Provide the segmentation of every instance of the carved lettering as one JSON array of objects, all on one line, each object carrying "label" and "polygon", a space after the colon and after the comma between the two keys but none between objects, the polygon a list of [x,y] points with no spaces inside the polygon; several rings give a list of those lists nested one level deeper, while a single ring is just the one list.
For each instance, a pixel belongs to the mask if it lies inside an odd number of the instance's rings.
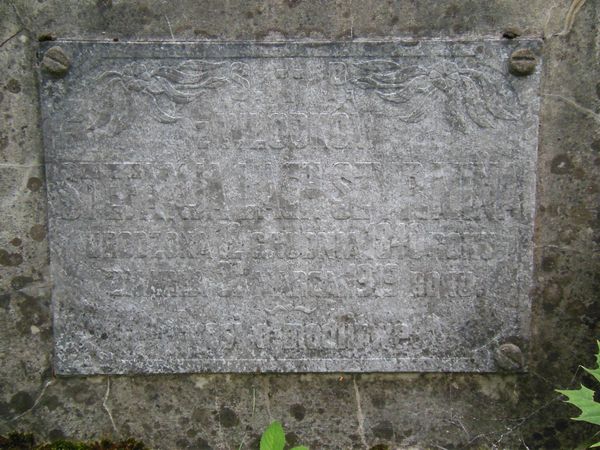
[{"label": "carved lettering", "polygon": [[[424,40],[413,46],[395,42],[301,43],[103,43],[61,42],[74,61],[91,60],[59,81],[39,74],[47,181],[50,255],[53,281],[57,372],[68,374],[179,372],[330,371],[493,371],[496,343],[518,338],[526,341],[531,273],[539,72],[517,79],[504,69],[513,45],[504,41],[452,42]],[[536,49],[537,41],[519,40],[519,44]]]}]

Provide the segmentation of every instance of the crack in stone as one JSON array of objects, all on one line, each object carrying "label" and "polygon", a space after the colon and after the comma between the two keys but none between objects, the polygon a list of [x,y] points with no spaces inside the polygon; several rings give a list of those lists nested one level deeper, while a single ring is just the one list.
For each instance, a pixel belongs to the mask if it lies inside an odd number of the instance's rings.
[{"label": "crack in stone", "polygon": [[0,48],[2,47],[8,42],[18,35],[24,30],[22,29],[21,29],[16,32],[1,42],[0,43]]},{"label": "crack in stone", "polygon": [[563,30],[558,33],[556,33],[552,36],[565,36],[569,34],[572,29],[577,15],[581,9],[585,4],[587,0],[573,0],[565,17],[564,25]]},{"label": "crack in stone", "polygon": [[[489,445],[491,449],[498,450],[503,449],[507,447],[501,445],[503,440],[508,436],[516,432],[520,432],[520,429],[533,417],[545,409],[550,407],[556,401],[560,400],[560,396],[556,396],[538,408],[533,410],[527,415],[522,417],[508,420],[510,420],[517,423],[513,426],[505,426],[504,432],[494,431],[480,434],[474,437],[468,444],[471,444],[480,438],[483,438]],[[546,382],[551,386],[555,387],[555,384],[546,379],[533,370],[529,372],[537,376]],[[499,436],[495,442],[493,442],[487,437],[493,435]],[[572,386],[577,376],[578,368],[569,385]],[[522,434],[518,438],[523,444],[525,448],[528,448],[525,443]]]},{"label": "crack in stone", "polygon": [[30,35],[32,34],[29,27],[27,27],[19,11],[15,5],[13,1],[8,1],[8,3],[11,7],[12,8],[14,13],[17,20],[21,26],[21,28],[20,32],[25,31]]},{"label": "crack in stone", "polygon": [[222,449],[224,450],[228,449],[226,444],[220,417],[221,413],[221,402],[220,402],[218,394],[215,394],[215,410],[217,413],[217,433],[220,444]]},{"label": "crack in stone", "polygon": [[357,429],[358,434],[365,449],[368,449],[368,446],[364,429],[364,423],[365,419],[361,404],[361,398],[357,383],[355,377],[352,378],[354,390],[356,403],[356,412],[357,420],[358,424]]},{"label": "crack in stone", "polygon": [[4,163],[0,163],[0,168],[39,168],[44,166],[41,164],[22,164]]},{"label": "crack in stone", "polygon": [[[547,35],[549,30],[550,22],[552,19],[554,11],[558,6],[558,5],[559,4],[555,3],[547,10],[546,15],[546,19],[543,28],[544,37],[545,36]],[[552,33],[554,34],[550,34],[550,38],[556,34]]]},{"label": "crack in stone", "polygon": [[581,105],[574,100],[570,98],[561,95],[548,93],[542,93],[543,96],[558,99],[564,102],[573,107],[584,114],[589,116],[600,124],[600,114],[592,110]]},{"label": "crack in stone", "polygon": [[111,377],[107,376],[107,388],[102,404],[103,408],[104,408],[108,415],[113,428],[113,429],[118,436],[119,432],[117,428],[111,412],[109,408],[108,409],[107,401],[109,397],[110,393],[110,378]]},{"label": "crack in stone", "polygon": [[266,394],[266,405],[267,413],[269,418],[269,422],[273,421],[272,413],[271,413],[270,392],[270,379],[265,378],[263,382]]},{"label": "crack in stone", "polygon": [[9,420],[9,422],[12,422],[17,420],[24,416],[36,408],[39,403],[44,395],[47,389],[50,385],[54,384],[55,380],[54,379],[46,382],[43,387],[40,393],[34,402],[34,403],[30,408],[18,415]]},{"label": "crack in stone", "polygon": [[164,15],[165,18],[168,26],[172,41],[173,40],[175,40],[175,39],[171,25],[171,24],[167,15]]},{"label": "crack in stone", "polygon": [[[31,176],[37,166],[26,165],[18,166],[18,167],[26,169],[23,174],[21,178],[21,182],[22,186],[17,185],[13,188],[13,192],[9,195],[5,196],[0,203],[0,207],[3,210],[8,210],[13,205],[18,204],[22,201],[24,197],[28,195],[24,187],[27,181]],[[2,168],[5,166],[1,166]]]},{"label": "crack in stone", "polygon": [[[554,397],[538,408],[533,410],[526,416],[516,419],[517,423],[512,427],[506,425],[506,431],[500,434],[498,440],[495,442],[491,443],[493,449],[501,449],[506,447],[500,447],[502,440],[517,431],[528,422],[531,418],[561,399],[561,395]],[[555,386],[555,384],[540,375],[534,371],[530,371],[533,375],[537,376],[546,382],[551,386]],[[578,367],[569,384],[572,387],[578,374],[580,367]],[[520,436],[520,440],[526,448],[528,448],[525,444],[522,436]]]},{"label": "crack in stone", "polygon": [[256,406],[256,390],[253,386],[252,391],[252,413],[251,418],[254,418]]},{"label": "crack in stone", "polygon": [[573,246],[567,245],[542,244],[544,245],[535,245],[536,250],[537,249],[551,249],[578,255],[585,255],[588,253],[572,247]]},{"label": "crack in stone", "polygon": [[350,0],[350,39],[352,40],[354,39],[353,32],[354,19],[353,10],[353,0]]},{"label": "crack in stone", "polygon": [[499,438],[496,442],[491,445],[493,449],[505,448],[503,447],[499,447],[504,438],[508,436],[521,428],[527,421],[552,404],[560,399],[560,396],[557,396],[546,403],[540,407],[534,410],[526,416],[519,419],[517,424],[513,427],[506,426],[507,431],[501,434]]}]

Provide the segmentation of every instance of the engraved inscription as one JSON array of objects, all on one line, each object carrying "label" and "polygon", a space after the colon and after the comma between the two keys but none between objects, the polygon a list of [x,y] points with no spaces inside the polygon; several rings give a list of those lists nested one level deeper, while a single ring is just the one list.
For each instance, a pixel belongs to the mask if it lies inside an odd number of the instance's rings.
[{"label": "engraved inscription", "polygon": [[495,346],[508,339],[527,341],[531,264],[539,74],[515,78],[504,68],[512,42],[428,42],[415,43],[157,44],[63,43],[73,56],[73,70],[63,79],[41,78],[41,87],[48,193],[57,372],[67,374],[126,373],[304,371],[493,371]]},{"label": "engraved inscription", "polygon": [[[228,165],[227,172],[236,178],[232,183],[224,184],[223,169],[218,163],[191,162],[173,163],[63,163],[50,165],[51,176],[61,182],[51,201],[59,204],[63,220],[109,220],[120,221],[143,220],[242,220],[270,216],[276,219],[325,219],[348,220],[359,219],[379,222],[392,219],[397,220],[483,220],[500,221],[523,218],[526,212],[516,187],[525,170],[516,164],[486,163],[355,161],[334,161],[327,163],[316,161],[285,162],[280,164],[251,162]],[[194,196],[187,199],[169,187],[183,182]],[[75,196],[63,195],[66,189],[78,192]],[[327,208],[314,208],[323,203]],[[382,208],[382,201],[389,208]]]}]

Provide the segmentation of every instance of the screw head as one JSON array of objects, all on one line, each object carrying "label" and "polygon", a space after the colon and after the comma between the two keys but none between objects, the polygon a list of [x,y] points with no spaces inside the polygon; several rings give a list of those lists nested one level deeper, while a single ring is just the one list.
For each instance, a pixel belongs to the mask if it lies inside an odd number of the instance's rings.
[{"label": "screw head", "polygon": [[510,27],[506,29],[505,30],[502,36],[506,39],[514,39],[518,37],[522,34],[521,30],[515,27]]},{"label": "screw head", "polygon": [[509,72],[516,76],[525,76],[530,75],[535,72],[537,64],[537,58],[533,51],[526,48],[522,48],[514,51],[511,55],[509,61]]},{"label": "screw head", "polygon": [[42,60],[41,65],[42,68],[53,76],[62,77],[67,73],[70,67],[71,63],[70,57],[68,56],[60,46],[53,46],[46,51]]},{"label": "screw head", "polygon": [[499,368],[503,370],[510,371],[515,371],[523,368],[524,364],[524,360],[523,355],[521,349],[517,345],[509,343],[505,343],[498,347],[495,353],[495,360]]}]

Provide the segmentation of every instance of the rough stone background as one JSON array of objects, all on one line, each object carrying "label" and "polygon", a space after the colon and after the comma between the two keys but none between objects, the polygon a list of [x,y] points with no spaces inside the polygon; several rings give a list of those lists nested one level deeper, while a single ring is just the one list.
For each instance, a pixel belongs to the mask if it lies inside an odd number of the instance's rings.
[{"label": "rough stone background", "polygon": [[[256,448],[259,434],[273,418],[283,421],[290,442],[305,443],[314,449],[411,448],[573,448],[595,432],[593,427],[568,420],[577,410],[561,401],[554,389],[594,383],[578,369],[578,364],[592,366],[596,338],[600,337],[600,76],[600,3],[593,0],[506,0],[494,2],[483,0],[183,0],[176,2],[156,0],[1,0],[0,5],[0,381],[0,435],[15,429],[33,431],[39,439],[121,437],[133,436],[158,449],[225,449]],[[214,375],[54,378],[51,365],[52,339],[43,160],[39,122],[35,57],[39,38],[146,40],[249,39],[253,40],[390,38],[395,37],[500,37],[507,31],[545,38],[537,202],[535,272],[530,372],[515,374],[277,375]]]}]

